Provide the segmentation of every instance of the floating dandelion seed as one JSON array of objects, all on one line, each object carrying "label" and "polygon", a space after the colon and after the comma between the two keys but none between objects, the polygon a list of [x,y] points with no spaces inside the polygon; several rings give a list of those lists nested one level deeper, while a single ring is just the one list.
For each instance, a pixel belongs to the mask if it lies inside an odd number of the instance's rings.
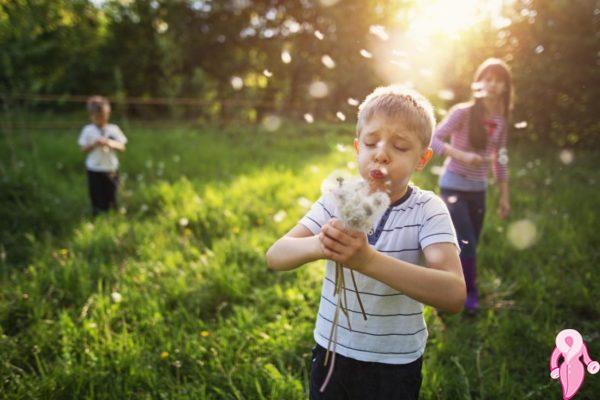
[{"label": "floating dandelion seed", "polygon": [[394,50],[393,49],[392,54],[397,57],[403,58],[408,56],[408,53],[404,51],[398,50]]},{"label": "floating dandelion seed", "polygon": [[120,207],[118,211],[121,215],[125,215],[127,212],[127,208],[125,207]]},{"label": "floating dandelion seed", "polygon": [[310,171],[313,173],[318,173],[319,171],[319,167],[314,165],[311,165],[310,167]]},{"label": "floating dandelion seed", "polygon": [[242,89],[244,85],[243,79],[238,76],[233,76],[230,81],[231,84],[234,90],[238,91]]},{"label": "floating dandelion seed", "polygon": [[327,96],[329,91],[328,87],[326,83],[321,81],[316,81],[312,83],[311,84],[309,88],[309,95],[315,98],[323,98]]},{"label": "floating dandelion seed", "polygon": [[444,170],[443,166],[442,166],[435,165],[430,168],[430,172],[434,175],[441,176],[444,171]]},{"label": "floating dandelion seed", "polygon": [[347,151],[347,149],[345,145],[338,143],[336,145],[337,152],[338,151],[343,153]]},{"label": "floating dandelion seed", "polygon": [[346,120],[346,116],[340,111],[339,111],[336,113],[336,117],[342,121],[345,121]]},{"label": "floating dandelion seed", "polygon": [[329,69],[334,69],[336,65],[335,61],[328,55],[323,55],[321,59],[321,61],[323,64],[323,65]]},{"label": "floating dandelion seed", "polygon": [[314,117],[309,113],[305,113],[303,117],[307,123],[313,123],[314,121]]},{"label": "floating dandelion seed", "polygon": [[309,208],[312,204],[310,200],[305,197],[301,197],[297,199],[298,205],[299,205],[303,208]]},{"label": "floating dandelion seed", "polygon": [[498,156],[498,163],[502,165],[507,165],[509,160],[508,155],[507,149],[504,147],[503,147],[499,149]]},{"label": "floating dandelion seed", "polygon": [[144,204],[142,204],[140,208],[140,210],[142,213],[147,212],[149,208],[148,209],[148,205]]},{"label": "floating dandelion seed", "polygon": [[391,60],[390,63],[399,67],[404,70],[408,70],[410,69],[410,65],[408,62],[404,61]]},{"label": "floating dandelion seed", "polygon": [[537,231],[535,225],[530,220],[525,219],[514,222],[508,228],[507,233],[507,237],[510,243],[516,248],[520,250],[528,248],[534,244],[537,236]]},{"label": "floating dandelion seed", "polygon": [[458,197],[454,195],[450,196],[449,196],[447,200],[449,202],[447,203],[453,204],[457,202],[458,201]]},{"label": "floating dandelion seed", "polygon": [[367,58],[369,59],[373,57],[371,53],[365,49],[361,49],[360,51],[360,55],[365,58]]},{"label": "floating dandelion seed", "polygon": [[566,165],[568,165],[572,163],[574,159],[574,155],[573,151],[566,149],[565,149],[560,152],[559,157],[562,163]]},{"label": "floating dandelion seed", "polygon": [[277,223],[279,223],[283,221],[287,215],[287,214],[284,210],[280,210],[273,216],[273,220]]},{"label": "floating dandelion seed", "polygon": [[351,161],[350,160],[347,164],[347,168],[352,170],[357,168],[355,167],[357,167],[355,162]]},{"label": "floating dandelion seed", "polygon": [[338,3],[341,0],[320,0],[320,2],[323,6],[327,7],[332,6]]},{"label": "floating dandelion seed", "polygon": [[185,227],[188,226],[189,222],[189,220],[187,218],[183,217],[179,219],[179,224],[181,227]]},{"label": "floating dandelion seed", "polygon": [[273,73],[267,69],[264,69],[263,71],[263,75],[268,78],[272,77],[273,75]]},{"label": "floating dandelion seed", "polygon": [[122,295],[118,292],[115,291],[111,293],[111,300],[115,303],[120,303],[122,300]]},{"label": "floating dandelion seed", "polygon": [[324,39],[324,35],[319,30],[315,30],[314,35],[318,40],[322,40]]},{"label": "floating dandelion seed", "polygon": [[528,125],[529,124],[525,121],[521,121],[516,123],[515,122],[514,127],[517,129],[523,129],[527,127]]},{"label": "floating dandelion seed", "polygon": [[359,101],[357,99],[353,98],[348,98],[347,101],[348,104],[352,106],[357,106],[359,105]]},{"label": "floating dandelion seed", "polygon": [[284,50],[281,54],[281,59],[283,63],[288,64],[292,61],[292,57],[289,51],[288,50]]},{"label": "floating dandelion seed", "polygon": [[385,41],[389,40],[389,36],[386,31],[384,27],[380,25],[373,25],[369,27],[369,32],[377,37],[382,40]]},{"label": "floating dandelion seed", "polygon": [[460,241],[464,244],[468,244],[470,242],[468,240],[464,240],[464,239]]},{"label": "floating dandelion seed", "polygon": [[537,54],[541,54],[544,50],[544,46],[542,45],[538,45],[534,50],[535,53]]},{"label": "floating dandelion seed", "polygon": [[453,91],[448,89],[443,89],[438,92],[438,97],[443,100],[450,101],[454,99],[455,97],[455,95]]},{"label": "floating dandelion seed", "polygon": [[275,131],[280,128],[282,122],[281,118],[275,115],[268,115],[263,118],[262,123],[263,127],[268,131],[272,132]]}]

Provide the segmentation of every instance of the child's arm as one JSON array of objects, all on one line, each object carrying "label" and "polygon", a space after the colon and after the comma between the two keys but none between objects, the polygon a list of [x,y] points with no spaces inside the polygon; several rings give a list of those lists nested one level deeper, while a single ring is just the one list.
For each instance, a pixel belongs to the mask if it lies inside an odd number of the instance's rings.
[{"label": "child's arm", "polygon": [[299,223],[285,235],[274,243],[267,252],[266,256],[268,267],[274,270],[283,271],[291,270],[309,262],[315,261],[324,257],[323,251],[318,236],[312,234],[310,230]]},{"label": "child's arm", "polygon": [[475,153],[460,150],[447,143],[447,139],[460,130],[462,126],[468,118],[469,109],[461,105],[450,110],[448,117],[440,123],[436,129],[432,138],[431,147],[436,154],[450,157],[470,165],[476,166],[484,162],[484,158]]},{"label": "child's arm", "polygon": [[423,250],[428,268],[405,262],[383,254],[369,246],[365,233],[343,230],[341,221],[333,220],[324,226],[319,237],[323,244],[325,257],[341,263],[402,292],[408,296],[423,303],[454,313],[462,310],[466,296],[466,288],[457,248],[453,243],[436,243],[426,246]]},{"label": "child's arm", "polygon": [[107,139],[106,141],[106,145],[112,149],[120,152],[124,152],[126,150],[125,145],[125,144],[116,140],[111,139]]}]

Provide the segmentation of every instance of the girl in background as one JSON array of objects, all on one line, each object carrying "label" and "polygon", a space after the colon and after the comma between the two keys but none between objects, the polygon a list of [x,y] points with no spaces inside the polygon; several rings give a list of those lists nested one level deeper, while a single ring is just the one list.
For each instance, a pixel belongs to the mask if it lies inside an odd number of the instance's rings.
[{"label": "girl in background", "polygon": [[460,257],[467,288],[467,298],[465,304],[465,311],[472,315],[479,309],[478,294],[476,284],[476,250],[482,227],[485,213],[487,179],[490,167],[492,168],[500,191],[500,198],[498,212],[500,218],[504,218],[510,213],[510,206],[508,184],[507,127],[511,107],[512,81],[510,70],[502,60],[491,58],[484,61],[478,68],[475,74],[472,86],[474,95],[471,101],[453,106],[446,119],[440,123],[434,134],[431,147],[435,153],[446,156],[444,171],[439,180],[442,198],[448,207],[456,229],[461,249]]}]

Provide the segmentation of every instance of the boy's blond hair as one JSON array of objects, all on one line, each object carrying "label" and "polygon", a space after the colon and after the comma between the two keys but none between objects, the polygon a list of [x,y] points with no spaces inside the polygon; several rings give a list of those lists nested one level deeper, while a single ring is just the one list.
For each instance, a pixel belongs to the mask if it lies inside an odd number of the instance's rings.
[{"label": "boy's blond hair", "polygon": [[358,108],[357,131],[357,138],[366,124],[375,114],[382,113],[385,117],[398,119],[406,128],[416,133],[423,144],[427,147],[430,145],[432,134],[435,127],[435,119],[432,106],[428,100],[416,91],[397,85],[389,85],[391,86],[379,87],[369,94]]}]

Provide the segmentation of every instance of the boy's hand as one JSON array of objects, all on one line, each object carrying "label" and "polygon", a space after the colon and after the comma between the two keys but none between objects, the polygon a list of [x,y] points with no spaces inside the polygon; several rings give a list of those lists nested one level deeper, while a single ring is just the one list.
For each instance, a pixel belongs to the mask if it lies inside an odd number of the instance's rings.
[{"label": "boy's hand", "polygon": [[344,229],[342,222],[336,219],[331,219],[328,223],[323,226],[319,234],[319,238],[324,255],[327,258],[340,263],[347,267],[360,271],[364,269],[371,260],[375,254],[375,250],[369,245],[366,234],[362,232]]}]

